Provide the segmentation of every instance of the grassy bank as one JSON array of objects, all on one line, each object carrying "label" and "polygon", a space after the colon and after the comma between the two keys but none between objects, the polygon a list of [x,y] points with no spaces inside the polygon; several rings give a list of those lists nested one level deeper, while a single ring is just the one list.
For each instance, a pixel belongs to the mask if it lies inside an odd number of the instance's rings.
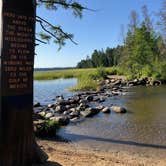
[{"label": "grassy bank", "polygon": [[77,86],[71,88],[68,90],[97,90],[99,86],[97,80],[101,80],[105,78],[108,75],[120,74],[124,74],[120,69],[116,67],[108,68],[98,67],[100,68],[82,69],[73,69],[57,71],[41,72],[36,72],[34,75],[34,79],[37,80],[50,80],[62,78],[66,79],[69,78],[76,78],[78,79],[78,83]]},{"label": "grassy bank", "polygon": [[82,78],[80,77],[85,76],[87,75],[91,76],[95,78],[103,76],[103,74],[107,73],[108,74],[120,74],[120,75],[124,74],[122,70],[121,72],[120,69],[116,67],[112,67],[106,68],[101,67],[97,68],[81,69],[74,69],[64,70],[56,71],[40,72],[35,72],[34,77],[35,80],[50,80],[62,78],[66,79],[69,78]]}]

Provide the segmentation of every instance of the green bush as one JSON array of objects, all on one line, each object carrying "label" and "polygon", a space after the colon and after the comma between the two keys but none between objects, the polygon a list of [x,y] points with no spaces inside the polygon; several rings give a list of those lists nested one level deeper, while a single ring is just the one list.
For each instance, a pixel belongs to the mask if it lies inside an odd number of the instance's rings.
[{"label": "green bush", "polygon": [[57,135],[56,134],[60,127],[56,121],[54,120],[45,120],[43,123],[36,125],[36,128],[35,135],[39,137],[47,137],[45,138],[49,137],[53,137]]},{"label": "green bush", "polygon": [[94,77],[90,74],[91,75],[84,75],[78,78],[78,82],[76,86],[69,89],[70,90],[75,90],[73,91],[82,90],[96,90],[98,86],[97,82],[91,77]]},{"label": "green bush", "polygon": [[105,68],[101,67],[98,67],[97,70],[97,76],[102,79],[105,79],[107,77],[108,73]]},{"label": "green bush", "polygon": [[143,78],[147,77],[151,77],[152,75],[153,70],[151,66],[147,65],[143,67],[141,73],[142,73],[141,76]]},{"label": "green bush", "polygon": [[161,63],[161,79],[166,80],[166,62],[162,62],[164,63]]}]

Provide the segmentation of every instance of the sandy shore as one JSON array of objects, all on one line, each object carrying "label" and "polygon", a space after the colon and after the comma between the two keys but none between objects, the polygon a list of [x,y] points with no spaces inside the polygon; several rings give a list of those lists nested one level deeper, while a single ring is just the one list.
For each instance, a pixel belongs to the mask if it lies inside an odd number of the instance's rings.
[{"label": "sandy shore", "polygon": [[77,147],[72,144],[63,142],[50,141],[44,140],[38,140],[38,143],[47,154],[48,154],[49,158],[48,162],[45,164],[40,166],[166,166],[166,155],[162,158],[158,156],[154,157],[144,156],[137,154],[130,154],[123,152],[104,152],[91,150],[87,150],[83,148]]}]

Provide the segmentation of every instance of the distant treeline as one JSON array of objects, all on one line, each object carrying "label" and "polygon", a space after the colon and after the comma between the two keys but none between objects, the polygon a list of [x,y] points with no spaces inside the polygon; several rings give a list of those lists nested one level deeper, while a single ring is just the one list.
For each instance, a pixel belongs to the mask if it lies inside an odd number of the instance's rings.
[{"label": "distant treeline", "polygon": [[94,50],[94,51],[91,56],[92,57],[86,56],[88,57],[84,60],[82,60],[77,64],[77,68],[91,68],[102,67],[100,66],[105,67],[109,67],[116,66],[120,64],[120,60],[122,56],[123,52],[124,46],[118,46],[115,48],[110,48],[108,47],[105,51],[103,50]]},{"label": "distant treeline", "polygon": [[162,79],[166,79],[166,21],[166,1],[164,1],[163,7],[158,16],[158,22],[160,23],[160,27],[162,27],[162,31],[159,29],[155,29],[152,20],[149,15],[147,7],[145,6],[142,7],[143,20],[139,23],[138,15],[136,11],[132,11],[130,17],[130,22],[128,26],[127,33],[121,36],[125,36],[123,40],[124,40],[123,45],[113,48],[109,48],[109,47],[105,50],[94,50],[91,56],[88,56],[85,60],[81,60],[77,65],[77,68],[91,68],[103,66],[104,67],[119,66],[125,71],[132,77],[144,77],[148,76]]},{"label": "distant treeline", "polygon": [[73,69],[76,67],[54,67],[52,68],[35,68],[34,70],[35,72],[42,71],[40,72],[47,71],[54,71],[58,70],[56,71],[63,70]]}]

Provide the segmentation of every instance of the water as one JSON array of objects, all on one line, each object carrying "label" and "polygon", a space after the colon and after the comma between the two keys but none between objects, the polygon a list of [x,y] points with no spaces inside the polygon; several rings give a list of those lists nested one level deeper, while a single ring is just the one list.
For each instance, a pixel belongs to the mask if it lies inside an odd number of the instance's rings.
[{"label": "water", "polygon": [[66,89],[76,85],[77,83],[77,79],[59,79],[57,80],[39,81],[34,81],[34,100],[35,102],[39,102],[43,105],[51,103],[54,101],[56,96],[64,94],[63,95],[66,99],[74,94],[74,92],[70,92],[65,90]]},{"label": "water", "polygon": [[[118,151],[125,150],[137,153],[139,150],[139,153],[143,154],[146,152],[149,154],[157,154],[164,155],[166,151],[166,86],[162,86],[158,87],[136,87],[128,89],[128,92],[123,96],[117,96],[109,98],[106,102],[102,103],[107,106],[109,106],[112,104],[123,106],[129,111],[125,114],[119,114],[113,113],[106,115],[101,113],[96,116],[92,118],[88,118],[83,122],[68,125],[60,130],[59,134],[65,138],[71,141],[74,145],[79,146],[86,148],[91,148],[95,150],[99,150],[110,151],[114,150]],[[39,82],[35,82],[35,99],[41,101],[45,103],[52,99],[56,95],[63,94],[67,97],[73,94],[70,92],[65,92],[64,89],[72,86],[76,84],[76,79],[69,79],[71,80],[45,81]]]}]

